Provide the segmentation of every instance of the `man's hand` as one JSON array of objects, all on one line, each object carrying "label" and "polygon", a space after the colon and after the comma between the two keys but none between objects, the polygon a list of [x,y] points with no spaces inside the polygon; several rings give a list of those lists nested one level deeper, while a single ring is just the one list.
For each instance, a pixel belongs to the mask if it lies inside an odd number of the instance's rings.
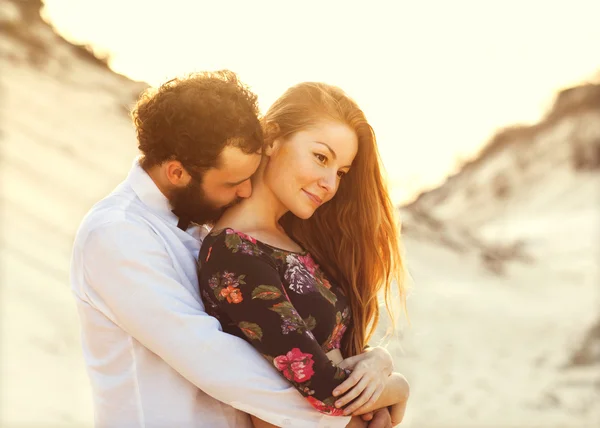
[{"label": "man's hand", "polygon": [[368,425],[368,428],[392,428],[392,419],[389,410],[385,408],[375,411],[372,419]]},{"label": "man's hand", "polygon": [[361,417],[356,417],[356,416],[351,418],[350,422],[347,424],[345,428],[367,428],[368,424],[368,423],[362,420]]}]

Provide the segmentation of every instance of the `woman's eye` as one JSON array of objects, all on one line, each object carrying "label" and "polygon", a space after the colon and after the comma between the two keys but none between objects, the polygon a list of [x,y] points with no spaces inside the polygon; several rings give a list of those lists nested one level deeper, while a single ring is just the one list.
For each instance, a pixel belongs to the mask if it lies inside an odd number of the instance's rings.
[{"label": "woman's eye", "polygon": [[327,157],[324,155],[318,153],[314,153],[315,157],[320,161],[318,162],[325,163],[327,161]]}]

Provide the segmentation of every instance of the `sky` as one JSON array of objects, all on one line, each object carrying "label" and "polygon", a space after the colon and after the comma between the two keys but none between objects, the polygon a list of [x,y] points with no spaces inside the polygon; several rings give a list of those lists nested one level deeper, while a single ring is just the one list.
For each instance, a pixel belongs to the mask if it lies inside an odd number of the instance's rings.
[{"label": "sky", "polygon": [[321,0],[287,1],[117,0],[46,0],[45,16],[65,38],[80,43],[91,43],[99,52],[111,55],[110,67],[121,74],[156,85],[174,76],[201,70],[232,69],[259,97],[262,112],[290,86],[302,81],[323,81],[341,87],[359,103],[374,128],[396,203],[413,199],[417,191],[439,185],[463,161],[475,155],[500,127],[537,122],[550,107],[557,91],[598,74],[600,67],[598,48],[600,44],[600,0],[493,0],[347,1]]}]

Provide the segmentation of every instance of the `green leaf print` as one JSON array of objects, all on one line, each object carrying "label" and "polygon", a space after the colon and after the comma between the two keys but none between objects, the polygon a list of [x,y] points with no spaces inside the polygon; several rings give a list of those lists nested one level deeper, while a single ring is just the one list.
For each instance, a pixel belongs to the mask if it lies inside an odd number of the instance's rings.
[{"label": "green leaf print", "polygon": [[328,406],[333,407],[336,400],[336,398],[332,396],[329,397],[322,401],[324,404]]},{"label": "green leaf print", "polygon": [[287,253],[280,250],[273,249],[273,250],[270,255],[277,260],[284,262],[286,261]]},{"label": "green leaf print", "polygon": [[273,300],[281,297],[282,293],[277,287],[269,285],[260,285],[252,291],[252,299]]},{"label": "green leaf print", "polygon": [[266,354],[261,354],[264,358],[268,360],[272,365],[274,360],[274,357],[271,356]]},{"label": "green leaf print", "polygon": [[334,375],[334,379],[339,380],[343,380],[347,378],[347,376],[346,372],[342,369],[338,367],[336,367],[336,371]]},{"label": "green leaf print", "polygon": [[240,236],[234,233],[235,234],[227,234],[225,238],[225,244],[228,249],[232,250],[233,253],[236,253],[238,251],[238,247],[242,244],[242,240]]},{"label": "green leaf print", "polygon": [[297,318],[299,317],[295,309],[291,303],[287,301],[285,301],[274,305],[274,306],[269,309],[277,313],[281,316],[287,318]]},{"label": "green leaf print", "polygon": [[307,329],[312,331],[316,326],[316,322],[315,318],[312,315],[305,319],[304,319]]},{"label": "green leaf print", "polygon": [[337,301],[337,298],[335,294],[326,287],[325,287],[321,281],[317,280],[315,282],[317,290],[318,290],[323,297],[333,305],[335,305]]},{"label": "green leaf print", "polygon": [[[283,322],[282,329],[288,331],[295,331],[300,334],[303,334],[307,329],[310,330],[314,328],[316,324],[316,320],[311,316],[306,319],[308,320],[303,320],[290,302],[285,301],[274,305],[274,306],[269,309],[279,314]],[[310,322],[310,326],[306,325]]]},{"label": "green leaf print", "polygon": [[263,335],[261,327],[257,324],[249,322],[243,321],[238,324],[238,326],[244,334],[247,337],[252,340],[261,340]]}]

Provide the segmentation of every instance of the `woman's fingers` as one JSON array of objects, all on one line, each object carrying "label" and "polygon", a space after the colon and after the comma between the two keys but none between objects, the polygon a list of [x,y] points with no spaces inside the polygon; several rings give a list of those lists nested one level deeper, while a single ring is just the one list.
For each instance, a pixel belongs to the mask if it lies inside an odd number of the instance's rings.
[{"label": "woman's fingers", "polygon": [[368,385],[367,379],[362,378],[359,382],[346,393],[335,402],[335,406],[338,408],[345,406],[353,400],[357,398]]},{"label": "woman's fingers", "polygon": [[361,354],[357,356],[351,357],[345,359],[341,362],[337,366],[343,369],[352,369],[358,362],[364,358]]},{"label": "woman's fingers", "polygon": [[[364,415],[365,411],[372,412],[373,410],[371,407],[374,405],[381,395],[383,391],[384,387],[379,385],[378,387],[374,387],[374,391],[371,395],[368,401],[364,403],[361,407],[353,411],[353,416],[360,415]],[[364,394],[368,395],[368,391],[365,390]]]},{"label": "woman's fingers", "polygon": [[[362,408],[365,404],[369,403],[372,396],[376,388],[376,387],[372,385],[365,382],[365,387],[362,392],[348,407],[344,409],[344,414],[349,415],[353,413]],[[356,387],[360,387],[362,382]]]},{"label": "woman's fingers", "polygon": [[351,373],[347,379],[341,384],[336,387],[333,392],[333,396],[336,397],[345,393],[351,388],[355,386],[359,382],[363,375],[360,371],[355,371]]}]

